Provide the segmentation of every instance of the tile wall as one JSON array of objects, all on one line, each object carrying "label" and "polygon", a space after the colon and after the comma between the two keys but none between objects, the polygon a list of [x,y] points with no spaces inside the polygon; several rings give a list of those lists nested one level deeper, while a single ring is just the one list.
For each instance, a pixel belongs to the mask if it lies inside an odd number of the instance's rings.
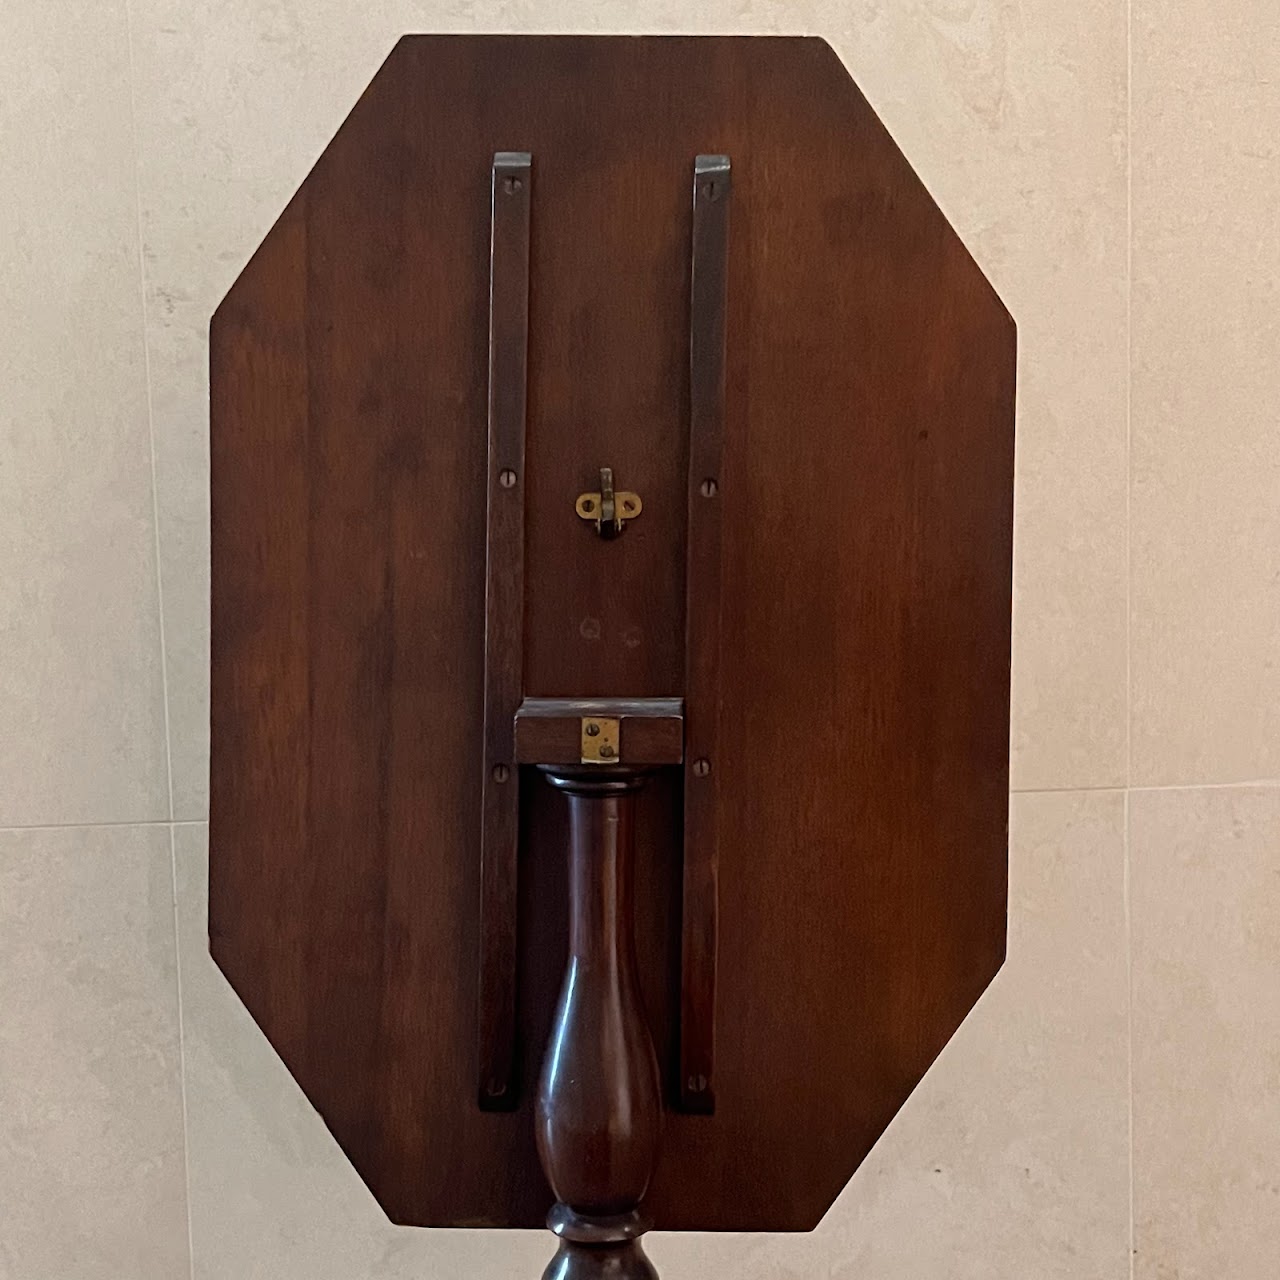
[{"label": "tile wall", "polygon": [[1280,141],[1280,11],[1270,1],[1044,0],[707,0],[694,10],[670,0],[445,0],[7,0],[0,46],[0,1159],[0,1280],[417,1280],[438,1275],[527,1280],[548,1254],[537,1233],[418,1232],[390,1226],[206,956],[204,934],[208,623],[207,317],[398,35],[405,30],[812,31],[830,40],[1019,319],[1021,345],[1012,749],[1010,955],[1006,967],[818,1230],[809,1237],[657,1237],[651,1251],[671,1276],[854,1280],[1272,1280],[1280,1257],[1280,432]]}]

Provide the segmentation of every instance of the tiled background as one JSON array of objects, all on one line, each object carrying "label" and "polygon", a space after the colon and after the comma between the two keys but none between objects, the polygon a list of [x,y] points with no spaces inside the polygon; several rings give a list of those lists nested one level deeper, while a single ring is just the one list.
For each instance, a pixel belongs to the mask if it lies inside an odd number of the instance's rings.
[{"label": "tiled background", "polygon": [[672,1276],[850,1280],[1271,1280],[1280,1265],[1280,554],[1279,374],[1280,208],[1280,11],[1271,0],[849,0],[554,0],[366,0],[5,0],[0,44],[0,1219],[0,1280],[416,1280],[437,1276],[528,1280],[548,1253],[538,1234],[420,1233],[389,1226],[207,959],[203,943],[207,668],[206,323],[212,309],[399,33],[405,30],[742,30],[816,32],[830,39],[1019,318],[1021,342],[1013,751],[1011,947],[1007,966],[817,1232],[807,1237],[656,1238],[652,1251]]}]

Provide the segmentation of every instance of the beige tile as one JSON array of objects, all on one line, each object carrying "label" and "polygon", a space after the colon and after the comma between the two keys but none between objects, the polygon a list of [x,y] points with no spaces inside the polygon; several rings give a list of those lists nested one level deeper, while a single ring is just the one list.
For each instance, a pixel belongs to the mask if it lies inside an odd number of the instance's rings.
[{"label": "beige tile", "polygon": [[1280,195],[1280,150],[1274,125],[1280,114],[1280,16],[1271,0],[1177,6],[1144,1],[1135,5],[1133,171],[1133,770],[1135,783],[1156,785],[1280,778],[1280,454],[1276,447],[1277,398],[1280,392],[1275,353],[1280,337],[1280,244],[1272,226]]},{"label": "beige tile", "polygon": [[837,3],[707,3],[694,16],[671,0],[605,5],[569,0],[556,4],[458,3],[441,7],[395,0],[354,7],[336,0],[195,6],[174,0],[135,0],[134,15],[141,181],[165,595],[176,816],[201,817],[207,805],[207,321],[210,313],[401,31],[416,29],[817,31],[829,37],[1004,295],[1020,323],[1022,348],[1013,749],[1014,787],[1105,785],[1124,782],[1125,695],[1124,472],[1124,7],[1116,0],[1095,0],[1082,11],[1038,2],[1029,14],[996,0],[962,11],[943,3],[864,7],[855,15]]},{"label": "beige tile", "polygon": [[37,0],[6,3],[0,51],[0,82],[5,85],[0,132],[0,270],[4,303],[0,312],[0,670],[0,825],[147,820],[168,817],[161,665],[125,18],[123,3],[50,5]]},{"label": "beige tile", "polygon": [[804,1280],[819,1275],[835,1280],[1129,1280],[1127,990],[1123,901],[1123,796],[1117,792],[1014,796],[1012,811],[1010,946],[1005,967],[814,1234],[806,1237],[740,1237],[729,1245],[714,1237],[663,1238],[653,1252],[673,1277],[723,1274],[771,1280]]},{"label": "beige tile", "polygon": [[188,1256],[171,861],[168,828],[154,826],[0,832],[0,1206],[0,1279],[5,1280],[174,1280],[187,1274]]},{"label": "beige tile", "polygon": [[[207,814],[208,702],[208,421],[207,328],[210,315],[400,35],[411,30],[600,29],[610,9],[572,0],[552,10],[506,5],[479,12],[466,0],[440,5],[390,0],[355,6],[342,0],[282,0],[194,6],[184,0],[132,0],[139,143],[139,180],[147,281],[147,323],[154,417],[176,818],[201,818]],[[656,29],[689,26],[679,5],[654,6]],[[614,6],[613,25],[633,18],[634,6]],[[725,30],[741,26],[728,5],[720,4]]]},{"label": "beige tile", "polygon": [[920,0],[900,7],[873,3],[850,13],[830,4],[820,25],[1000,293],[1018,322],[1020,354],[1016,510],[1012,746],[1013,789],[1124,785],[1126,778],[1126,153],[1125,4],[1120,0],[1092,0],[1082,5],[981,3],[957,6],[944,0]]},{"label": "beige tile", "polygon": [[1134,1136],[1137,1280],[1273,1280],[1280,1257],[1280,921],[1280,788],[1237,787],[1139,792],[1131,796],[1130,827],[1133,938]]},{"label": "beige tile", "polygon": [[[829,40],[1019,322],[1020,357],[1011,767],[1015,790],[1125,785],[1127,778],[1127,613],[1126,592],[1127,306],[1126,5],[1124,0],[1095,0],[1067,6],[1048,2],[920,0],[894,5],[872,0],[852,6],[834,0],[740,1],[698,6],[693,29],[813,32]],[[670,3],[606,6],[571,0],[545,5],[477,0],[471,13],[479,27],[521,29],[690,30],[687,6]]]},{"label": "beige tile", "polygon": [[207,830],[195,824],[176,828],[180,951],[186,1059],[195,1280],[421,1280],[425,1277],[465,1275],[476,1280],[525,1280],[538,1274],[551,1252],[539,1232],[424,1231],[392,1226],[207,954]]},{"label": "beige tile", "polygon": [[407,22],[386,3],[355,5],[338,0],[193,5],[182,0],[132,0],[132,19],[138,137],[138,178],[145,261],[148,342],[155,441],[175,818],[202,818],[207,814],[209,610],[208,333],[210,315],[358,97]]},{"label": "beige tile", "polygon": [[[1115,793],[1015,797],[1010,956],[1005,969],[816,1233],[810,1236],[662,1236],[650,1248],[670,1279],[721,1274],[775,1280],[823,1275],[848,1280],[1035,1276],[1037,1280],[1121,1280],[1128,1275],[1127,1044],[1123,898],[1123,799]],[[200,1280],[335,1280],[451,1274],[519,1280],[538,1275],[548,1249],[538,1233],[422,1232],[390,1227],[204,952],[204,829],[178,831],[180,914],[191,1143],[194,1246]]]}]

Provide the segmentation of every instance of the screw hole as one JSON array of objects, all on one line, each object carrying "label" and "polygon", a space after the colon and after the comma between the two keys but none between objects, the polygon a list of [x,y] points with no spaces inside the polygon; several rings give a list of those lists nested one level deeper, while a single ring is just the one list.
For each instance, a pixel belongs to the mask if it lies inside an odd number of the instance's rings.
[{"label": "screw hole", "polygon": [[509,468],[501,470],[498,477],[501,487],[508,489],[512,488],[516,482],[516,472]]},{"label": "screw hole", "polygon": [[717,481],[713,478],[705,478],[700,487],[701,495],[708,498],[716,496],[718,490],[718,486]]}]

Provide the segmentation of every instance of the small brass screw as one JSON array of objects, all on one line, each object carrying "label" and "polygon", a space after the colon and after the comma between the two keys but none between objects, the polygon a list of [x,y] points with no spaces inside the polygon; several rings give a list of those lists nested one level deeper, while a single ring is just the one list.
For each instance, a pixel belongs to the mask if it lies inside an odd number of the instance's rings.
[{"label": "small brass screw", "polygon": [[598,755],[602,758],[611,758],[616,754],[613,746],[609,744],[605,744],[600,747]]},{"label": "small brass screw", "polygon": [[586,727],[585,731],[587,736],[592,737],[598,736],[600,732],[600,728],[598,724],[594,723],[589,723]]},{"label": "small brass screw", "polygon": [[711,770],[710,761],[706,758],[700,758],[694,761],[692,768],[694,775],[699,778],[708,776]]}]

